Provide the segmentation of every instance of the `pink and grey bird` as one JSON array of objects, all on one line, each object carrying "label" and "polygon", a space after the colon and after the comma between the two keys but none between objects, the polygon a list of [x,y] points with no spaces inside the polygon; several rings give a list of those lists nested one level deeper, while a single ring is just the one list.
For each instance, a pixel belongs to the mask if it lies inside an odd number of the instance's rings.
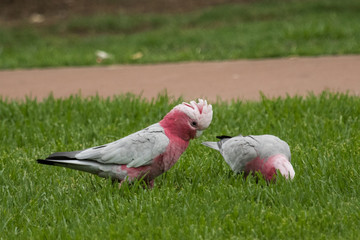
[{"label": "pink and grey bird", "polygon": [[219,151],[227,163],[234,172],[239,173],[244,172],[246,176],[251,173],[260,172],[268,182],[275,178],[277,169],[286,179],[290,178],[293,179],[295,175],[295,172],[290,162],[291,160],[291,155],[289,145],[284,141],[273,135],[254,135],[244,136],[240,135],[235,137],[223,136],[219,136],[220,141],[216,142],[203,142],[204,145]]},{"label": "pink and grey bird", "polygon": [[95,174],[101,177],[108,178],[119,181],[121,186],[122,181],[127,181],[131,182],[135,179],[143,178],[151,188],[155,178],[171,168],[177,161],[181,155],[187,148],[190,140],[201,135],[202,131],[208,127],[212,120],[212,106],[205,100],[199,99],[198,104],[194,101],[177,105],[159,122],[148,127],[111,143],[79,151],[53,153],[45,159],[38,159],[37,163],[66,167]]}]

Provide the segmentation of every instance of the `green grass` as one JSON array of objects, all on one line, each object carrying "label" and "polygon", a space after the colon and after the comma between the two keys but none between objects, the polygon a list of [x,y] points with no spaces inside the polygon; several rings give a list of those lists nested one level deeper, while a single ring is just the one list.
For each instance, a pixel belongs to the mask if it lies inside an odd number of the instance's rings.
[{"label": "green grass", "polygon": [[[104,99],[99,97],[85,98],[75,96],[61,100],[50,97],[41,102],[31,99],[21,102],[0,99],[0,239],[223,239],[357,239],[360,235],[360,193],[359,189],[360,173],[359,155],[360,149],[360,98],[343,94],[332,94],[325,92],[319,96],[293,97],[270,99],[263,98],[260,102],[218,102],[213,104],[214,116],[212,124],[200,139],[194,140],[175,166],[168,172],[155,180],[155,187],[151,190],[126,185],[120,190],[108,181],[92,175],[68,169],[38,165],[34,159],[46,156],[51,152],[76,150],[110,142],[158,121],[181,99],[173,99],[163,95],[151,101],[130,95]],[[268,185],[261,180],[258,185],[252,176],[246,180],[239,176],[234,175],[218,153],[201,145],[201,141],[214,140],[217,134],[241,134],[274,134],[288,142],[292,152],[292,163],[296,172],[295,179],[289,183],[280,177],[276,184]]]},{"label": "green grass", "polygon": [[[302,56],[356,54],[360,54],[360,2],[356,0],[336,1],[338,0],[298,1],[267,0],[244,4],[219,6],[181,14],[152,14],[132,15],[121,13],[113,15],[98,14],[93,16],[78,16],[42,26],[23,24],[14,25],[4,24],[0,25],[0,69],[86,65],[95,65],[95,51],[99,49],[111,53],[114,58],[105,60],[102,64],[156,63],[164,62],[221,60],[228,59],[285,57],[290,56]],[[135,60],[132,55],[139,52],[143,53],[143,57]]]}]

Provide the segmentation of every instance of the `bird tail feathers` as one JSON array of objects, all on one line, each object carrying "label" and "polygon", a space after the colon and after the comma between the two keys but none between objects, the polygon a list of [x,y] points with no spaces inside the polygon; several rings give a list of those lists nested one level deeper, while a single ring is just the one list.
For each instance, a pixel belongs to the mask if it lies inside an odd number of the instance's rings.
[{"label": "bird tail feathers", "polygon": [[77,154],[81,152],[82,151],[74,151],[70,152],[56,152],[52,154],[48,157],[46,158],[48,159],[59,160],[76,159],[75,156]]},{"label": "bird tail feathers", "polygon": [[202,142],[202,144],[206,146],[216,150],[219,151],[220,151],[218,142]]},{"label": "bird tail feathers", "polygon": [[87,172],[95,174],[97,174],[101,168],[101,164],[98,163],[93,161],[76,160],[62,159],[39,159],[36,161],[40,164],[50,165],[64,167],[68,168]]}]

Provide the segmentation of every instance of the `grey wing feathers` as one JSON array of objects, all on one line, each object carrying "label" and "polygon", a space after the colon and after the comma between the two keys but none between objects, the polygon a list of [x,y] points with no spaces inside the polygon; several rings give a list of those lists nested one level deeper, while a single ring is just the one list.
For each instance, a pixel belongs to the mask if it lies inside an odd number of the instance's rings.
[{"label": "grey wing feathers", "polygon": [[154,124],[154,125],[111,143],[98,147],[90,148],[80,152],[75,155],[76,159],[90,159],[105,164],[116,164],[127,165],[127,167],[137,167],[151,164],[153,159],[164,152],[169,144],[169,140],[160,124]]},{"label": "grey wing feathers", "polygon": [[284,154],[289,160],[290,162],[291,158],[290,148],[289,146],[286,142],[275,136],[271,135],[251,135],[247,137],[254,139],[253,140],[258,143],[256,148],[261,158],[268,156],[269,156],[280,153]]},{"label": "grey wing feathers", "polygon": [[238,172],[243,171],[247,163],[253,159],[257,157],[257,153],[255,149],[255,145],[248,141],[245,137],[239,136],[240,137],[235,137],[228,140],[222,146],[221,153],[226,161],[233,171]]},{"label": "grey wing feathers", "polygon": [[214,149],[219,151],[224,158],[227,163],[232,169],[233,171],[238,172],[242,171],[248,161],[250,161],[255,158],[257,154],[255,150],[253,145],[247,141],[247,139],[241,136],[233,137],[231,138],[227,136],[218,136],[221,140],[217,142],[203,142],[202,144],[206,146]]}]

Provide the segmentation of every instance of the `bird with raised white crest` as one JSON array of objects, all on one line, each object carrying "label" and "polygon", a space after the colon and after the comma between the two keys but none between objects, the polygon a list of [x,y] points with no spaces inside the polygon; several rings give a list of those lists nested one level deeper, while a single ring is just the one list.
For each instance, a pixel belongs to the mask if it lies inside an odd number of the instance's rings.
[{"label": "bird with raised white crest", "polygon": [[194,100],[189,103],[183,103],[176,106],[159,122],[139,131],[113,142],[79,151],[53,153],[45,159],[38,159],[37,163],[66,167],[95,174],[101,177],[108,178],[119,181],[120,185],[124,181],[132,182],[136,179],[143,178],[150,187],[153,187],[154,179],[171,168],[187,148],[190,140],[201,135],[202,131],[210,126],[213,114],[212,107],[206,100],[199,99],[197,104]]}]

